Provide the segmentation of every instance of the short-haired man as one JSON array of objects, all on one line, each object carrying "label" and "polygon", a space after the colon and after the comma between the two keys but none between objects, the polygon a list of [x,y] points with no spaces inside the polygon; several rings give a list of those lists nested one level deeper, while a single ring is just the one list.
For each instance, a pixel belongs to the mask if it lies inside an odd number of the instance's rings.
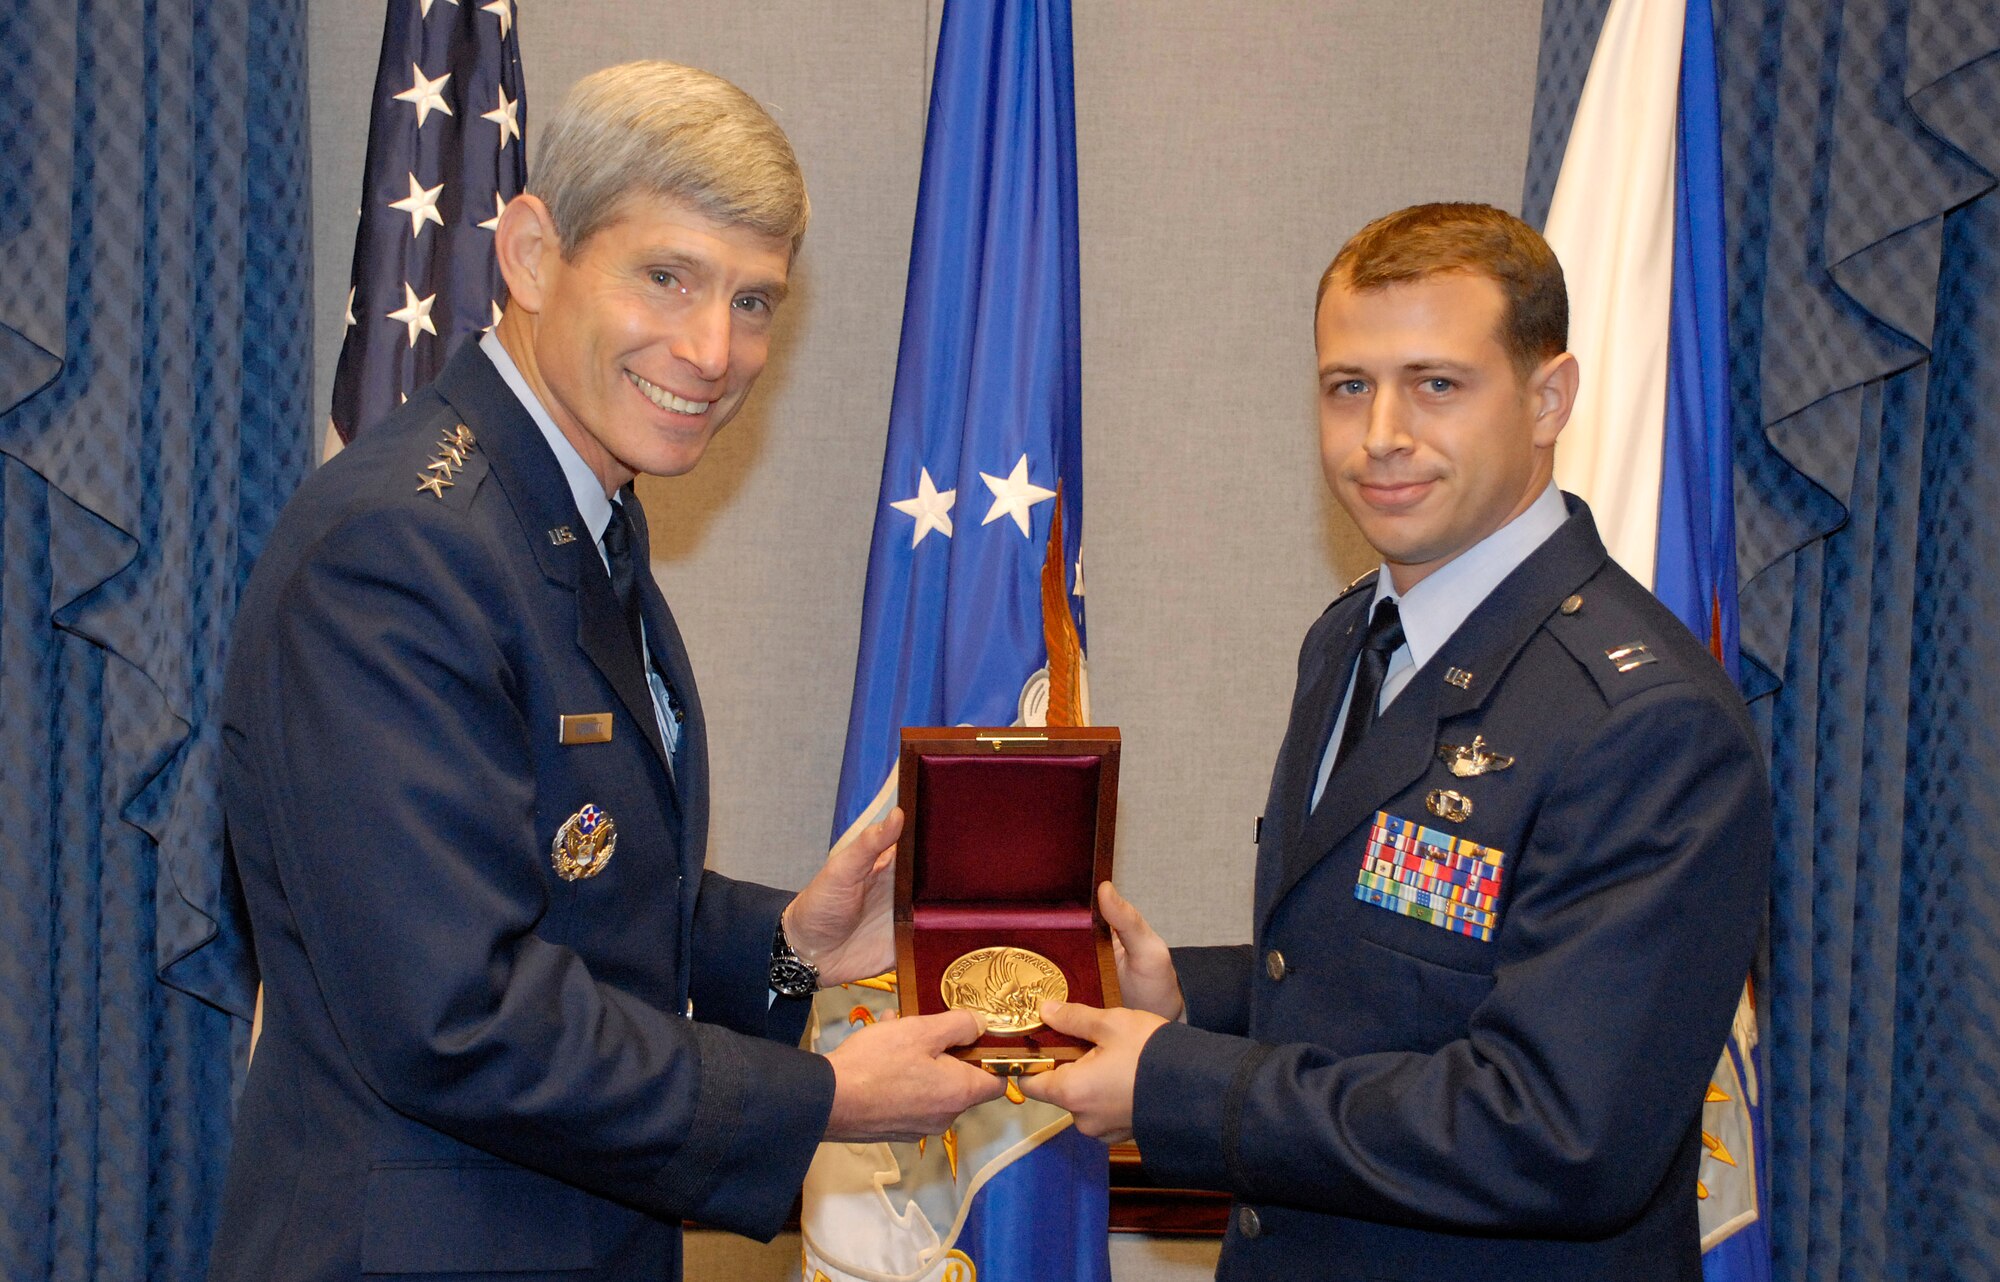
[{"label": "short-haired man", "polygon": [[1517,219],[1485,206],[1427,205],[1389,215],[1357,233],[1326,271],[1317,308],[1321,456],[1327,484],[1384,562],[1335,600],[1305,639],[1293,709],[1262,822],[1251,946],[1172,950],[1109,885],[1101,902],[1119,937],[1126,1010],[1051,1007],[1049,1023],[1098,1042],[1092,1054],[1026,1088],[1074,1111],[1088,1134],[1136,1137],[1150,1173],[1166,1184],[1226,1190],[1236,1197],[1219,1277],[1698,1280],[1697,1173],[1700,1111],[1759,933],[1772,838],[1765,774],[1740,697],[1694,636],[1605,554],[1586,506],[1553,485],[1553,453],[1578,387],[1560,267],[1541,238]]},{"label": "short-haired man", "polygon": [[936,1134],[964,1107],[999,1094],[995,1079],[938,1052],[977,1035],[977,1017],[893,1021],[861,1032],[825,1058],[797,1049],[813,987],[887,969],[894,815],[836,853],[797,896],[704,872],[709,777],[701,705],[676,625],[650,574],[634,475],[686,473],[756,382],[808,210],[803,182],[785,136],[752,99],[713,75],[661,62],[610,68],[579,83],[545,133],[535,183],[501,215],[495,247],[510,297],[496,331],[456,352],[439,378],[306,482],[281,519],[244,595],[224,693],[224,801],[265,987],[263,1030],[243,1096],[210,1276],[220,1279],[347,1279],[370,1276],[677,1278],[682,1216],[767,1238],[782,1225],[818,1141]]}]

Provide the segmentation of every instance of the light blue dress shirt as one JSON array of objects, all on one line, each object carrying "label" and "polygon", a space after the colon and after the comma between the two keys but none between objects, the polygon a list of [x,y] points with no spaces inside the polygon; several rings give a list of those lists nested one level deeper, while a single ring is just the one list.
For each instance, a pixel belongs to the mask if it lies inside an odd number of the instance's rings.
[{"label": "light blue dress shirt", "polygon": [[[1417,671],[1429,661],[1490,592],[1562,525],[1568,513],[1559,487],[1552,481],[1525,512],[1430,574],[1400,597],[1395,593],[1388,564],[1381,565],[1369,614],[1382,599],[1397,600],[1406,643],[1392,653],[1377,706],[1378,714],[1387,709]],[[1311,803],[1315,809],[1330,777],[1353,691],[1352,674],[1321,761]]]},{"label": "light blue dress shirt", "polygon": [[[600,481],[547,412],[494,332],[489,330],[480,341],[480,346],[541,431],[559,463],[568,482],[579,513],[608,572],[608,558],[600,540],[612,517],[612,500],[605,495]],[[665,684],[653,666],[649,650],[642,656],[661,737],[668,751],[670,771],[679,742],[679,727],[672,715],[669,695]]]}]

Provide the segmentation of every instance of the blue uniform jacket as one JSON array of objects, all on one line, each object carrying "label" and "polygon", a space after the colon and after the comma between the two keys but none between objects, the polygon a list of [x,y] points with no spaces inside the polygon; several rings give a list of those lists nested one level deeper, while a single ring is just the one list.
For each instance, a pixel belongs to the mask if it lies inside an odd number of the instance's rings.
[{"label": "blue uniform jacket", "polygon": [[[781,1228],[832,1106],[832,1070],[796,1046],[809,1003],[766,999],[774,923],[790,895],[703,871],[709,780],[701,709],[680,635],[650,575],[640,575],[651,657],[685,705],[677,778],[670,774],[641,663],[557,461],[533,421],[475,345],[465,345],[433,384],[310,478],[286,509],[247,587],[226,675],[224,801],[265,991],[263,1031],[241,1101],[210,1276],[258,1281],[442,1273],[455,1277],[676,1279],[681,1216],[765,1238]],[[617,842],[595,876],[565,881],[551,857],[560,827],[590,805],[611,821]],[[562,743],[562,716],[609,713],[609,742]]]},{"label": "blue uniform jacket", "polygon": [[[1572,498],[1567,522],[1495,589],[1390,705],[1308,815],[1311,787],[1364,630],[1372,593],[1357,587],[1336,600],[1306,637],[1294,704],[1261,828],[1252,947],[1175,950],[1191,1024],[1165,1026],[1147,1044],[1137,1074],[1134,1130],[1149,1173],[1165,1184],[1226,1190],[1235,1196],[1220,1278],[1699,1280],[1697,1197],[1700,1111],[1760,932],[1773,839],[1766,776],[1740,696],[1688,630],[1606,555],[1585,505]],[[1427,881],[1382,895],[1382,864],[1408,854]],[[1456,774],[1446,758],[1481,737],[1486,770]]]}]

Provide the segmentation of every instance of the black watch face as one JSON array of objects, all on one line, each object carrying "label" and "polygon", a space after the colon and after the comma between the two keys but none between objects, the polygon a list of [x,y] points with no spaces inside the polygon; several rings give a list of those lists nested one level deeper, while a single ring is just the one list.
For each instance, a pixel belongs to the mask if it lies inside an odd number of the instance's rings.
[{"label": "black watch face", "polygon": [[816,990],[818,976],[816,970],[805,962],[794,957],[779,957],[772,959],[770,970],[770,987],[779,994],[791,997],[805,996]]}]

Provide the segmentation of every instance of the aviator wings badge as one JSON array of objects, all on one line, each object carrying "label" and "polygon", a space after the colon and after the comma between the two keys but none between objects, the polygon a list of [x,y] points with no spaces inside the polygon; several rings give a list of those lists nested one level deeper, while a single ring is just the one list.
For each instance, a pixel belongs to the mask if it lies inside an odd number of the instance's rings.
[{"label": "aviator wings badge", "polygon": [[581,810],[566,820],[558,830],[552,844],[552,858],[555,871],[566,882],[594,877],[607,864],[615,849],[616,835],[615,825],[609,815],[593,804],[586,804]]},{"label": "aviator wings badge", "polygon": [[1459,778],[1469,778],[1504,770],[1515,764],[1512,756],[1491,752],[1485,745],[1482,737],[1476,735],[1469,746],[1443,744],[1437,749],[1439,758],[1446,763],[1452,774]]}]

